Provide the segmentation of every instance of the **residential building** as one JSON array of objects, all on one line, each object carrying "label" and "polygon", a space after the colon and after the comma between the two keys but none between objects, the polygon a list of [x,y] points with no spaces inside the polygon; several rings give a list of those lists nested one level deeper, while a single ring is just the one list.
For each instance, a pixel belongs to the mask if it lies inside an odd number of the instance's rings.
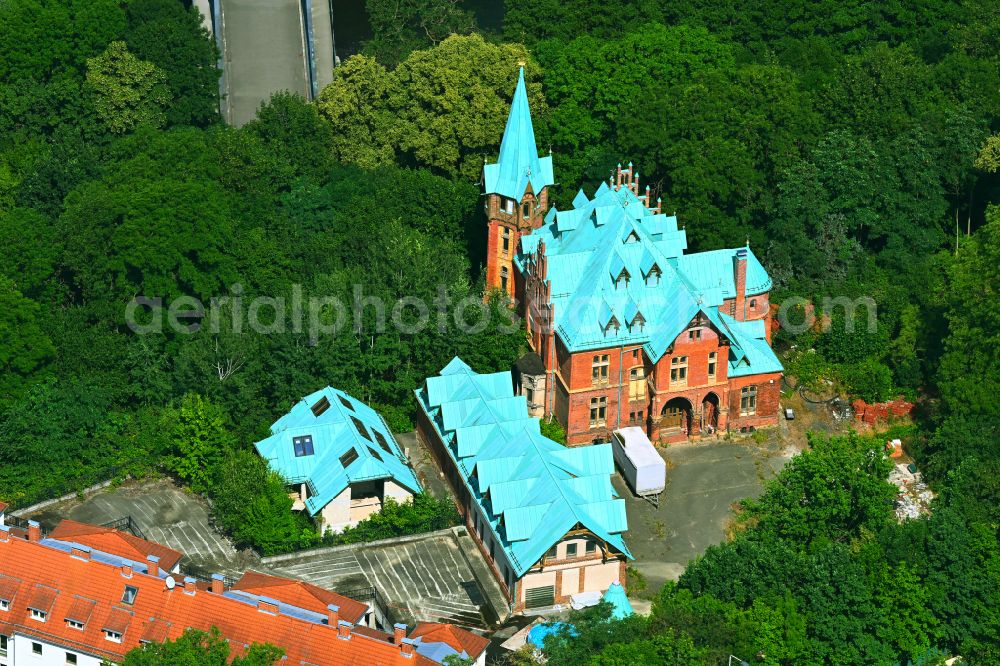
[{"label": "residential building", "polygon": [[182,553],[157,543],[136,536],[128,532],[104,526],[97,526],[66,519],[62,521],[48,534],[47,538],[78,545],[136,562],[146,562],[149,556],[157,556],[160,570],[170,573],[179,573]]},{"label": "residential building", "polygon": [[516,88],[498,162],[485,167],[484,176],[488,224],[487,285],[506,291],[518,301],[541,372],[523,377],[524,391],[545,387],[539,411],[564,425],[570,445],[608,441],[613,430],[630,425],[643,427],[652,440],[670,442],[726,430],[746,430],[777,423],[782,366],[770,347],[770,277],[748,246],[686,254],[687,238],[675,215],[663,214],[661,201],[652,202],[649,187],[642,189],[634,166],[621,167],[589,197],[581,189],[567,211],[548,206],[553,181],[550,157],[538,158],[522,71]]},{"label": "residential building", "polygon": [[452,488],[465,524],[490,565],[514,612],[566,602],[575,594],[606,590],[613,582],[624,582],[626,561],[632,557],[622,537],[627,528],[625,505],[610,482],[615,465],[609,443],[571,450],[541,435],[539,419],[528,416],[526,398],[514,394],[511,372],[480,375],[456,357],[436,376],[430,377],[416,393],[418,405],[418,433],[435,457]]},{"label": "residential building", "polygon": [[409,636],[414,642],[415,650],[442,664],[448,656],[456,655],[464,659],[471,659],[474,666],[485,666],[486,650],[490,643],[488,639],[460,628],[452,624],[430,623],[423,622],[417,624]]},{"label": "residential building", "polygon": [[268,643],[286,650],[282,664],[302,666],[436,666],[452,653],[477,658],[476,650],[486,640],[451,625],[420,624],[408,638],[406,625],[396,625],[391,635],[360,624],[372,616],[368,605],[304,583],[251,572],[229,589],[222,575],[213,575],[210,583],[170,574],[160,567],[155,554],[142,562],[66,541],[42,537],[38,524],[31,521],[23,539],[8,527],[0,525],[0,666],[100,666],[105,662],[120,663],[127,652],[146,643],[176,639],[188,628],[208,631],[214,626],[228,642],[232,655],[241,655],[253,643]]},{"label": "residential building", "polygon": [[384,499],[390,497],[399,502],[411,501],[413,494],[421,492],[421,487],[402,450],[382,417],[368,406],[339,390],[327,387],[304,398],[271,426],[271,436],[254,444],[258,453],[293,486],[294,510],[304,510],[315,519],[321,531],[339,532],[381,510]]}]

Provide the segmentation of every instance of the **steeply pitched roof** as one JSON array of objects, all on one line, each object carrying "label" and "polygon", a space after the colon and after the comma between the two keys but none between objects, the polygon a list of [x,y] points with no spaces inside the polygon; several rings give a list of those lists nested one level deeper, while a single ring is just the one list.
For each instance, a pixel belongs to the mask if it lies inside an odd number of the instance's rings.
[{"label": "steeply pitched roof", "polygon": [[355,623],[359,622],[370,609],[366,604],[300,580],[284,578],[252,571],[248,571],[233,585],[232,589],[276,599],[288,604],[325,615],[328,605],[337,605],[340,619]]},{"label": "steeply pitched roof", "polygon": [[475,660],[490,644],[489,639],[460,628],[452,624],[444,623],[434,623],[422,622],[417,624],[409,637],[424,644],[437,643],[443,643],[449,646],[457,653],[464,653]]},{"label": "steeply pitched roof", "polygon": [[528,417],[524,396],[514,396],[510,372],[479,375],[457,357],[437,376],[430,377],[416,394],[420,405],[440,435],[472,495],[489,517],[489,525],[519,577],[579,523],[618,551],[632,557],[621,535],[627,528],[624,500],[619,498],[609,478],[615,469],[610,444],[569,449],[541,435],[538,419]]},{"label": "steeply pitched roof", "polygon": [[106,527],[96,526],[66,519],[60,522],[54,530],[49,534],[48,538],[82,545],[106,553],[145,564],[149,555],[159,557],[159,567],[169,571],[179,563],[184,554],[160,544],[139,538],[129,533]]},{"label": "steeply pitched roof", "polygon": [[546,279],[550,282],[557,334],[572,352],[626,344],[643,345],[648,356],[656,362],[697,315],[702,312],[732,343],[730,361],[747,375],[781,370],[780,364],[764,340],[763,332],[741,324],[723,326],[719,309],[725,299],[735,296],[734,255],[744,248],[747,254],[747,294],[751,296],[771,290],[771,280],[749,247],[684,255],[687,245],[685,231],[678,228],[676,217],[656,213],[645,206],[642,199],[627,187],[614,188],[603,182],[591,200],[580,190],[570,211],[550,210],[541,228],[522,238],[515,262],[524,273],[540,244],[544,243],[547,268]]},{"label": "steeply pitched roof", "polygon": [[315,515],[350,484],[369,480],[390,479],[413,493],[421,492],[421,488],[401,449],[382,418],[371,408],[342,391],[327,387],[304,398],[271,426],[271,436],[255,444],[257,451],[290,483],[309,483],[311,495],[305,502],[309,514]]},{"label": "steeply pitched roof", "polygon": [[536,145],[524,79],[524,71],[521,67],[504,134],[497,163],[484,165],[484,178],[486,194],[497,193],[520,201],[530,183],[534,193],[538,193],[545,187],[554,184],[551,156],[539,157]]},{"label": "steeply pitched roof", "polygon": [[[252,643],[270,643],[286,650],[286,663],[331,666],[353,666],[378,663],[384,666],[435,666],[435,662],[418,653],[406,658],[388,635],[367,631],[352,631],[348,639],[339,638],[337,628],[327,625],[327,616],[280,602],[277,614],[257,605],[261,602],[276,602],[247,592],[227,591],[220,595],[199,587],[166,587],[164,571],[157,577],[135,570],[127,575],[111,559],[92,553],[89,560],[72,556],[61,541],[47,539],[35,543],[12,536],[8,527],[0,527],[0,599],[9,597],[10,609],[0,613],[0,635],[16,633],[41,639],[120,664],[125,653],[139,646],[141,640],[176,639],[189,627],[206,631],[215,626],[229,643],[233,655],[242,654]],[[29,606],[44,606],[49,616],[44,623],[29,618]],[[137,589],[131,605],[121,603],[126,584]],[[105,629],[122,633],[121,643],[108,641],[103,633]],[[82,629],[68,626],[67,617],[85,622]],[[81,600],[93,602],[88,613]]]}]

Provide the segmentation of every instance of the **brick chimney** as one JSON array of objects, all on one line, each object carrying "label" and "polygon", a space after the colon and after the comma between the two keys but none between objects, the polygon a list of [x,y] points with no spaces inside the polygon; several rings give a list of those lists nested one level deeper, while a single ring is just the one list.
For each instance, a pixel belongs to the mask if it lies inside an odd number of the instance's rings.
[{"label": "brick chimney", "polygon": [[332,627],[339,627],[339,606],[330,603],[327,607],[327,611],[328,625]]},{"label": "brick chimney", "polygon": [[277,603],[270,601],[262,599],[257,599],[257,606],[259,611],[274,615],[277,615],[279,612],[279,607]]},{"label": "brick chimney", "polygon": [[734,265],[735,299],[735,309],[733,313],[734,318],[738,321],[743,321],[745,317],[746,274],[747,268],[747,248],[741,248],[736,251],[733,259]]},{"label": "brick chimney", "polygon": [[159,575],[159,557],[152,555],[147,556],[148,570],[149,575],[156,577],[160,576]]},{"label": "brick chimney", "polygon": [[338,638],[344,640],[349,640],[351,636],[353,626],[351,623],[341,620],[338,624]]},{"label": "brick chimney", "polygon": [[39,542],[41,539],[41,530],[40,525],[37,521],[29,520],[27,534],[28,532],[28,540],[31,542]]},{"label": "brick chimney", "polygon": [[403,639],[405,639],[407,630],[407,626],[404,624],[398,623],[393,625],[394,631],[393,642],[398,645],[402,643]]},{"label": "brick chimney", "polygon": [[408,658],[412,658],[414,651],[414,641],[408,638],[404,638],[400,643],[400,650],[402,656]]},{"label": "brick chimney", "polygon": [[7,542],[9,539],[9,532],[7,528],[3,527],[0,531],[0,542]]},{"label": "brick chimney", "polygon": [[91,549],[89,547],[80,545],[72,545],[71,555],[76,558],[82,560],[89,561],[90,559],[90,553]]},{"label": "brick chimney", "polygon": [[223,574],[218,573],[214,573],[211,577],[211,592],[217,594],[223,594],[225,586],[224,578]]},{"label": "brick chimney", "polygon": [[189,576],[185,576],[183,580],[184,592],[189,595],[193,596],[196,592],[197,586],[197,579]]},{"label": "brick chimney", "polygon": [[131,563],[123,562],[120,568],[120,572],[123,577],[128,578],[132,578],[133,572],[133,568]]}]

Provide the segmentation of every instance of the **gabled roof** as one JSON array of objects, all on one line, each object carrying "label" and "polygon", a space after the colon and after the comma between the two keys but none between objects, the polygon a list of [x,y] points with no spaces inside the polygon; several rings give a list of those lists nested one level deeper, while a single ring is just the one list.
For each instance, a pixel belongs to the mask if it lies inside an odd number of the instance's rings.
[{"label": "gabled roof", "polygon": [[[309,483],[311,496],[304,502],[310,515],[315,515],[352,483],[371,480],[389,479],[413,493],[419,493],[421,488],[402,451],[385,422],[373,409],[340,390],[327,387],[304,398],[271,426],[271,436],[255,444],[257,451],[290,483]],[[305,455],[296,455],[306,442],[310,442]]]},{"label": "gabled roof", "polygon": [[340,618],[353,623],[359,622],[370,609],[366,604],[300,580],[284,578],[252,571],[248,571],[233,585],[232,589],[278,600],[285,603],[321,614],[326,614],[328,605],[338,606]]},{"label": "gabled roof", "polygon": [[554,183],[551,156],[539,157],[536,145],[524,79],[523,67],[521,67],[501,145],[498,162],[484,166],[485,193],[495,193],[517,200],[521,200],[529,184],[536,195],[544,188]]},{"label": "gabled roof", "polygon": [[180,561],[184,554],[165,546],[137,537],[129,533],[107,527],[95,526],[67,519],[60,522],[48,536],[49,539],[78,544],[106,553],[144,564],[150,555],[158,557],[160,567],[166,570],[172,570]]},{"label": "gabled roof", "polygon": [[[0,634],[33,637],[117,663],[143,640],[158,641],[178,638],[188,627],[206,631],[216,626],[230,645],[232,655],[241,655],[252,643],[270,643],[286,650],[286,658],[281,663],[332,666],[353,666],[376,663],[385,666],[433,666],[437,663],[418,653],[407,657],[388,635],[351,626],[350,638],[339,638],[337,628],[329,625],[327,616],[281,602],[276,614],[260,603],[274,599],[237,591],[214,593],[200,586],[166,586],[164,572],[155,577],[134,569],[126,577],[121,567],[93,551],[90,560],[72,556],[62,542],[49,539],[33,542],[13,536],[9,527],[0,527],[0,597],[9,596],[10,610],[0,612]],[[49,613],[45,623],[30,618],[29,607],[39,607]],[[122,595],[126,585],[136,589],[131,606],[122,604]],[[108,641],[104,630],[121,633],[121,642]],[[84,623],[83,629],[69,626],[67,618]]]},{"label": "gabled roof", "polygon": [[610,480],[614,465],[610,444],[573,448],[565,447],[541,435],[538,419],[527,417],[527,404],[522,396],[514,396],[510,372],[479,375],[457,357],[437,376],[430,377],[416,393],[418,402],[439,434],[475,501],[483,507],[492,531],[518,576],[522,576],[571,530],[578,527],[588,530],[628,558],[632,557],[621,535],[627,528],[624,500],[619,498]]},{"label": "gabled roof", "polygon": [[475,660],[486,650],[490,643],[488,639],[458,627],[452,624],[442,623],[432,623],[420,622],[410,634],[410,638],[415,640],[418,645],[427,645],[437,643],[442,643],[448,646],[457,654],[465,654]]},{"label": "gabled roof", "polygon": [[[625,345],[641,345],[655,363],[699,313],[704,314],[733,344],[738,373],[755,374],[780,370],[779,362],[757,331],[741,327],[739,336],[721,324],[719,306],[735,295],[734,258],[737,252],[747,252],[746,294],[751,296],[769,291],[772,285],[766,272],[749,247],[688,254],[685,230],[678,228],[676,217],[658,213],[646,207],[642,199],[626,186],[615,188],[603,182],[590,199],[580,190],[573,202],[573,210],[549,212],[542,227],[523,237],[515,262],[522,272],[541,242],[544,246],[557,334],[571,352]],[[616,279],[627,274],[628,281]]]}]

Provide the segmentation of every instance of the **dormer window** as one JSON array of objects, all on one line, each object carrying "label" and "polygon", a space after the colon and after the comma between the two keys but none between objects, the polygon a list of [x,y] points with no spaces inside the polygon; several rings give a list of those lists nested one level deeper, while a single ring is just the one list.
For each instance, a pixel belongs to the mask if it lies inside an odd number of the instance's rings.
[{"label": "dormer window", "polygon": [[630,330],[634,332],[639,332],[643,331],[644,327],[645,321],[641,313],[636,313],[629,325]]},{"label": "dormer window", "polygon": [[623,286],[627,287],[630,276],[627,270],[623,268],[620,272],[616,278],[615,282],[616,290],[619,286]]},{"label": "dormer window", "polygon": [[314,456],[314,451],[313,440],[310,434],[297,437],[293,437],[293,446],[295,457]]},{"label": "dormer window", "polygon": [[627,244],[635,243],[639,241],[639,237],[636,231],[633,228],[626,237],[623,242]]},{"label": "dormer window", "polygon": [[605,328],[605,335],[606,335],[612,332],[617,335],[620,329],[620,325],[617,319],[612,316]]},{"label": "dormer window", "polygon": [[30,618],[41,622],[45,622],[47,617],[47,613],[43,611],[35,609],[30,609]]},{"label": "dormer window", "polygon": [[118,632],[107,629],[105,629],[104,632],[106,640],[117,643],[122,643],[122,633]]},{"label": "dormer window", "polygon": [[84,623],[76,620],[68,619],[66,621],[67,626],[74,629],[82,631],[85,627]]},{"label": "dormer window", "polygon": [[661,277],[662,273],[658,266],[654,263],[645,277],[647,287],[648,286],[654,286],[658,285]]},{"label": "dormer window", "polygon": [[10,601],[5,599],[0,599],[0,611],[9,611],[10,609]]}]

